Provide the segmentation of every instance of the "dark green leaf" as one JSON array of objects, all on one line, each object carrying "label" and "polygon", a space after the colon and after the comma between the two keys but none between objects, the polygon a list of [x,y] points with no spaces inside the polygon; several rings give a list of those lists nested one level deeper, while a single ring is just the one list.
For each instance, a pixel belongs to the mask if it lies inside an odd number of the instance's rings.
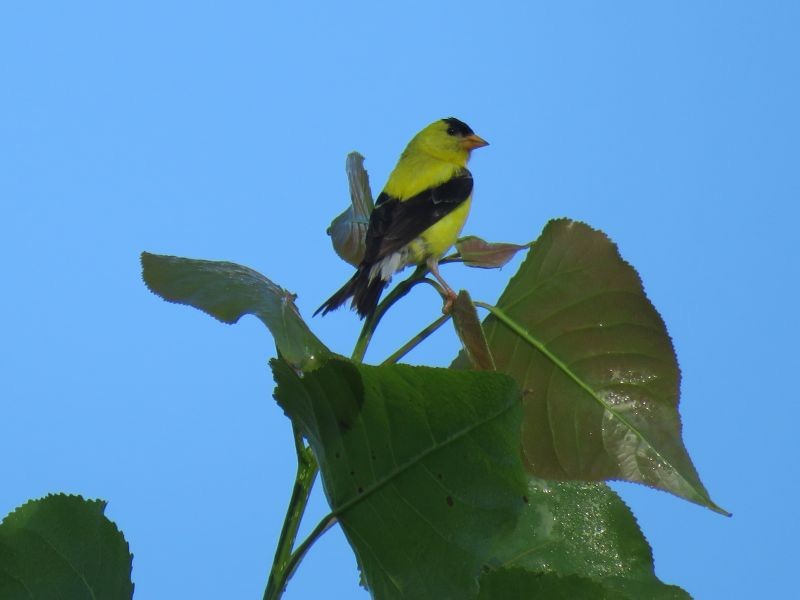
[{"label": "dark green leaf", "polygon": [[512,531],[524,505],[525,477],[518,451],[520,407],[518,390],[512,379],[495,373],[466,372],[401,365],[370,367],[333,359],[315,371],[299,376],[279,360],[272,363],[277,386],[276,399],[307,438],[319,462],[328,500],[355,551],[373,597],[430,599],[475,597],[480,566],[491,549],[493,536]]},{"label": "dark green leaf", "polygon": [[458,253],[465,265],[480,268],[500,268],[506,264],[521,250],[526,249],[530,245],[521,245],[509,243],[490,243],[476,236],[466,236],[458,240],[455,245]]},{"label": "dark green leaf", "polygon": [[560,576],[554,573],[531,572],[520,568],[513,568],[487,572],[480,578],[480,593],[477,600],[673,600],[686,600],[690,598],[684,591],[678,588],[658,583],[646,583],[613,579],[597,581],[585,577],[575,576]]},{"label": "dark green leaf", "polygon": [[28,502],[6,516],[0,527],[0,597],[4,600],[48,600],[59,598],[74,600],[117,600],[133,598],[133,586],[131,579],[132,556],[122,534],[113,523],[104,516],[105,502],[85,500],[79,496],[51,495],[42,499]]},{"label": "dark green leaf", "polygon": [[153,254],[143,252],[142,256],[143,278],[149,289],[166,300],[195,307],[226,323],[233,324],[246,314],[254,315],[268,327],[275,339],[276,346],[284,358],[295,367],[304,370],[310,370],[331,353],[311,331],[302,319],[294,302],[295,295],[281,288],[256,271],[234,263],[191,259]]},{"label": "dark green leaf", "polygon": [[577,576],[560,576],[554,573],[531,572],[521,568],[491,570],[483,574],[480,579],[480,592],[477,600],[614,600],[608,596],[600,583]]},{"label": "dark green leaf", "polygon": [[451,310],[451,314],[457,334],[468,357],[474,369],[491,371],[495,370],[495,365],[474,305],[468,293],[462,289],[458,295]]},{"label": "dark green leaf", "polygon": [[[495,537],[495,548],[486,566],[492,569],[522,568],[531,573],[555,573],[562,577],[577,576],[594,582],[607,590],[649,590],[633,598],[687,598],[686,594],[677,588],[662,583],[655,577],[651,551],[631,512],[615,492],[601,483],[549,482],[531,477],[525,499],[526,506],[513,532]],[[552,578],[547,585],[555,585],[561,578]],[[563,584],[565,589],[570,589],[568,577]],[[608,598],[626,597],[612,595]]]},{"label": "dark green leaf", "polygon": [[527,464],[534,474],[549,479],[601,480],[623,479],[657,487],[725,514],[708,495],[682,443],[678,409],[680,375],[674,350],[662,319],[647,298],[636,271],[621,258],[615,245],[602,233],[581,223],[563,219],[550,222],[498,302],[499,314],[486,319],[484,329],[498,370],[514,376],[524,392],[523,450]]},{"label": "dark green leaf", "polygon": [[300,376],[280,361],[273,361],[277,400],[307,438],[319,462],[327,497],[357,556],[374,598],[475,598],[479,572],[517,567],[532,571],[588,578],[602,589],[667,589],[654,575],[651,552],[629,509],[605,484],[543,481],[523,474],[519,453],[519,405],[516,389],[510,380],[497,374],[404,366],[368,367],[334,359],[316,371]]}]

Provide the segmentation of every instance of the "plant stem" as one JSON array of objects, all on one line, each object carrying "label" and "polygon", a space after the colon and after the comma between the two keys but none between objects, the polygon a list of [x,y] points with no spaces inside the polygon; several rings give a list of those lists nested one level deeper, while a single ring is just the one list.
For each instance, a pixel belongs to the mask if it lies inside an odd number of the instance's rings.
[{"label": "plant stem", "polygon": [[399,283],[384,299],[377,307],[374,313],[367,318],[357,341],[353,352],[351,358],[355,362],[362,362],[368,346],[376,327],[387,310],[398,300],[404,296],[418,283],[424,280],[425,274],[428,269],[424,266],[419,266],[407,279]]},{"label": "plant stem", "polygon": [[[263,600],[280,600],[286,585],[307,551],[316,540],[338,521],[336,515],[332,512],[320,522],[306,539],[293,551],[298,529],[315,479],[318,472],[318,466],[310,448],[304,446],[299,430],[293,424],[293,428],[297,457],[297,472],[294,486],[279,540]],[[375,329],[385,313],[393,304],[408,293],[415,285],[424,281],[430,283],[443,295],[443,291],[437,283],[429,280],[425,276],[428,269],[424,266],[419,266],[407,279],[399,283],[384,299],[377,307],[374,313],[367,318],[357,341],[351,358],[352,362],[362,362]],[[449,320],[450,315],[442,315],[386,360],[384,364],[395,362]]]},{"label": "plant stem", "polygon": [[493,305],[484,302],[474,301],[473,303],[476,307],[480,307],[487,310],[502,323],[530,345],[538,350],[542,353],[565,373],[573,378],[577,384],[584,388],[590,395],[594,396],[595,392],[582,381],[575,378],[568,366],[564,363],[555,355],[542,343],[531,335],[528,331],[510,317],[501,309]]},{"label": "plant stem", "polygon": [[410,340],[381,363],[383,365],[392,364],[397,362],[411,350],[428,337],[451,318],[451,314],[446,314],[441,316],[426,327]]},{"label": "plant stem", "polygon": [[302,437],[297,427],[293,425],[293,430],[295,446],[297,457],[297,470],[293,489],[286,515],[280,535],[272,567],[264,595],[264,600],[278,600],[281,596],[285,586],[291,574],[287,575],[298,530],[304,512],[318,471],[318,467],[311,449],[303,444]]},{"label": "plant stem", "polygon": [[[281,593],[286,584],[293,574],[305,554],[314,542],[337,522],[337,516],[333,513],[329,513],[326,517],[322,519],[309,535],[297,548],[290,556],[277,582]],[[265,600],[271,600],[265,595]],[[280,598],[279,594],[276,598]]]}]

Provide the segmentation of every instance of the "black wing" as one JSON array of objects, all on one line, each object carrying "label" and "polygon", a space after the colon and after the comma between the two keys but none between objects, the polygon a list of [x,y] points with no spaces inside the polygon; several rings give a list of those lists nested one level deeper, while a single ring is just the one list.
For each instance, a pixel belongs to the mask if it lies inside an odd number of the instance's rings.
[{"label": "black wing", "polygon": [[416,238],[427,229],[451,212],[469,198],[473,188],[473,179],[470,172],[465,169],[440,185],[429,188],[406,200],[401,201],[382,192],[371,215],[367,233],[365,253],[362,263],[370,265],[395,252]]}]

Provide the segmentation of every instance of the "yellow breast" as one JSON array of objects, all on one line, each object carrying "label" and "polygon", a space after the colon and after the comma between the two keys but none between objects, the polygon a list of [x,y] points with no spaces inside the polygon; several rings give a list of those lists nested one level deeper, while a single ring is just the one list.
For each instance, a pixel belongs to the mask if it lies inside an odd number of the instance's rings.
[{"label": "yellow breast", "polygon": [[421,264],[431,257],[441,257],[456,241],[466,221],[471,205],[471,196],[459,206],[443,218],[424,231],[416,240],[409,244],[409,263]]}]

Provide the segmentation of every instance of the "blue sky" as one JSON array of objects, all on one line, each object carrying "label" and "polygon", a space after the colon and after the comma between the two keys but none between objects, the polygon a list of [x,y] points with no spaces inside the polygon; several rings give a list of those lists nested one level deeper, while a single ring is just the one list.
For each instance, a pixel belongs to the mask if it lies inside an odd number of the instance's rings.
[{"label": "blue sky", "polygon": [[[48,3],[4,2],[0,11],[0,246],[4,260],[0,307],[0,515],[31,497],[60,490],[103,498],[132,545],[137,598],[258,598],[263,590],[294,472],[289,424],[271,398],[273,385],[266,364],[275,351],[267,331],[252,317],[228,328],[193,310],[160,302],[140,283],[139,251],[242,262],[298,294],[298,304],[306,317],[351,273],[332,253],[324,228],[348,203],[343,161],[350,150],[362,151],[377,193],[409,137],[433,119],[457,115],[492,143],[472,158],[476,198],[465,232],[498,241],[534,240],[548,219],[567,215],[607,231],[642,276],[648,293],[668,325],[683,369],[682,406],[685,442],[714,500],[735,514],[731,520],[646,487],[615,483],[653,547],[658,575],[701,598],[783,597],[794,581],[799,401],[790,380],[797,369],[797,202],[800,197],[800,5],[793,2],[526,2],[288,3]],[[314,547],[290,584],[286,598],[365,598],[345,537],[335,528]],[[418,291],[387,319],[366,358],[379,361],[437,315],[439,306],[431,291]],[[497,273],[447,267],[448,280],[480,299],[494,300],[517,266]],[[329,346],[348,353],[360,325],[352,313],[341,311],[310,323]],[[414,363],[447,364],[458,348],[452,330],[443,329],[407,359]],[[318,489],[302,531],[308,531],[326,510]]]}]

